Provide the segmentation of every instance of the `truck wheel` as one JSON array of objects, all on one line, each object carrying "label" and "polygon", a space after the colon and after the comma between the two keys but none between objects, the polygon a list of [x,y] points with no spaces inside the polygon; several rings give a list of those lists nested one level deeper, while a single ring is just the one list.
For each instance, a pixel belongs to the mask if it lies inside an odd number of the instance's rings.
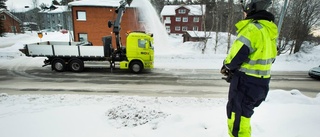
[{"label": "truck wheel", "polygon": [[74,59],[70,61],[69,64],[69,69],[74,72],[82,72],[84,68],[84,64],[82,60],[76,59]]},{"label": "truck wheel", "polygon": [[62,72],[65,71],[66,67],[65,61],[61,59],[55,59],[55,61],[54,59],[52,63],[51,66],[52,64],[52,69],[58,72]]},{"label": "truck wheel", "polygon": [[131,72],[136,73],[136,74],[141,72],[143,70],[143,66],[141,62],[137,61],[133,61],[135,62],[130,63],[129,69],[130,67]]}]

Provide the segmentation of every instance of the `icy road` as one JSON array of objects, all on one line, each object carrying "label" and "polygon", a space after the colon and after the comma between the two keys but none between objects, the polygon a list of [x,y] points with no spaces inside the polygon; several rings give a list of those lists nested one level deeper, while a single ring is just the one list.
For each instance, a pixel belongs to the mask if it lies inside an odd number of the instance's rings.
[{"label": "icy road", "polygon": [[[87,93],[120,94],[154,96],[183,96],[206,97],[227,97],[228,83],[221,79],[221,74],[219,74],[219,70],[184,69],[156,69],[139,74],[133,74],[127,71],[117,70],[111,73],[108,68],[92,67],[86,68],[84,72],[80,73],[65,72],[59,73],[51,70],[51,66],[43,67],[28,67],[23,65],[19,65],[12,68],[5,69],[5,68],[0,69],[0,90],[9,94],[30,93],[80,93],[78,92]],[[271,89],[297,89],[301,91],[306,95],[313,97],[318,93],[319,81],[317,81],[308,77],[307,72],[274,72],[270,86]]]}]

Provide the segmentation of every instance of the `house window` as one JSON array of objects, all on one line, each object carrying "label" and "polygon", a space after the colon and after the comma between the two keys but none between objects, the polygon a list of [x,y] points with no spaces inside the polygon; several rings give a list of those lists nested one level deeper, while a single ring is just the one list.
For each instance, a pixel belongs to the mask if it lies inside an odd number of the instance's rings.
[{"label": "house window", "polygon": [[84,11],[77,11],[77,20],[87,21],[86,20],[86,12]]},{"label": "house window", "polygon": [[178,12],[180,14],[185,14],[186,13],[186,9],[179,9]]},{"label": "house window", "polygon": [[176,22],[181,22],[181,17],[176,17]]},{"label": "house window", "polygon": [[180,26],[175,26],[175,31],[180,31]]},{"label": "house window", "polygon": [[79,33],[79,41],[82,42],[88,41],[88,34],[84,33]]},{"label": "house window", "polygon": [[193,20],[193,22],[199,22],[199,17],[194,17]]},{"label": "house window", "polygon": [[194,26],[193,29],[193,31],[198,31],[198,26]]},{"label": "house window", "polygon": [[170,17],[166,17],[165,20],[171,20],[171,18]]},{"label": "house window", "polygon": [[183,22],[188,22],[188,17],[183,17]]},{"label": "house window", "polygon": [[167,32],[171,32],[171,30],[170,26],[166,26],[166,30]]},{"label": "house window", "polygon": [[183,26],[182,29],[182,31],[187,31],[188,26],[187,28],[187,26]]},{"label": "house window", "polygon": [[2,14],[0,16],[1,21],[2,20],[6,20],[6,16]]}]

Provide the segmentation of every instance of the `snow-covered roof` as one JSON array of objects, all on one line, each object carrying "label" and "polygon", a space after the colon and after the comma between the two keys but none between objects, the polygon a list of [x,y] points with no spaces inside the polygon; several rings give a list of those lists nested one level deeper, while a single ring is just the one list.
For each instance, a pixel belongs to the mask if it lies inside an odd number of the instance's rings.
[{"label": "snow-covered roof", "polygon": [[[82,1],[77,1],[71,2],[67,5],[72,6],[91,6],[108,7],[116,7],[120,6],[120,1],[122,0],[80,0]],[[137,7],[139,3],[136,1],[140,1],[139,0],[135,0],[131,3],[130,7]]]},{"label": "snow-covered roof", "polygon": [[[204,14],[206,10],[206,6],[205,5],[165,5],[162,11],[161,12],[161,16],[166,16],[164,15],[170,16],[174,16],[176,14],[175,11],[177,9],[181,7],[184,7],[190,10],[191,11],[187,14],[190,15],[202,15]],[[202,8],[200,7],[202,6]]]},{"label": "snow-covered roof", "polygon": [[0,13],[5,13],[9,16],[17,21],[17,22],[22,23],[22,21],[18,18],[9,12],[8,10],[4,9],[0,9]]},{"label": "snow-covered roof", "polygon": [[57,8],[53,10],[48,9],[39,11],[41,13],[60,13],[64,12],[68,10],[68,6],[63,6],[55,5],[53,6]]}]

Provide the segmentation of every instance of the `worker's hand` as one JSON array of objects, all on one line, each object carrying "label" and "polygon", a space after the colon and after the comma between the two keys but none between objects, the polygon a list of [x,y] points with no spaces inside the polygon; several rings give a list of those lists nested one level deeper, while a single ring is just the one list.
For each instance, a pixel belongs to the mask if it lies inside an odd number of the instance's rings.
[{"label": "worker's hand", "polygon": [[228,76],[230,72],[230,70],[224,65],[223,65],[220,71],[220,73],[224,75],[224,76]]}]

